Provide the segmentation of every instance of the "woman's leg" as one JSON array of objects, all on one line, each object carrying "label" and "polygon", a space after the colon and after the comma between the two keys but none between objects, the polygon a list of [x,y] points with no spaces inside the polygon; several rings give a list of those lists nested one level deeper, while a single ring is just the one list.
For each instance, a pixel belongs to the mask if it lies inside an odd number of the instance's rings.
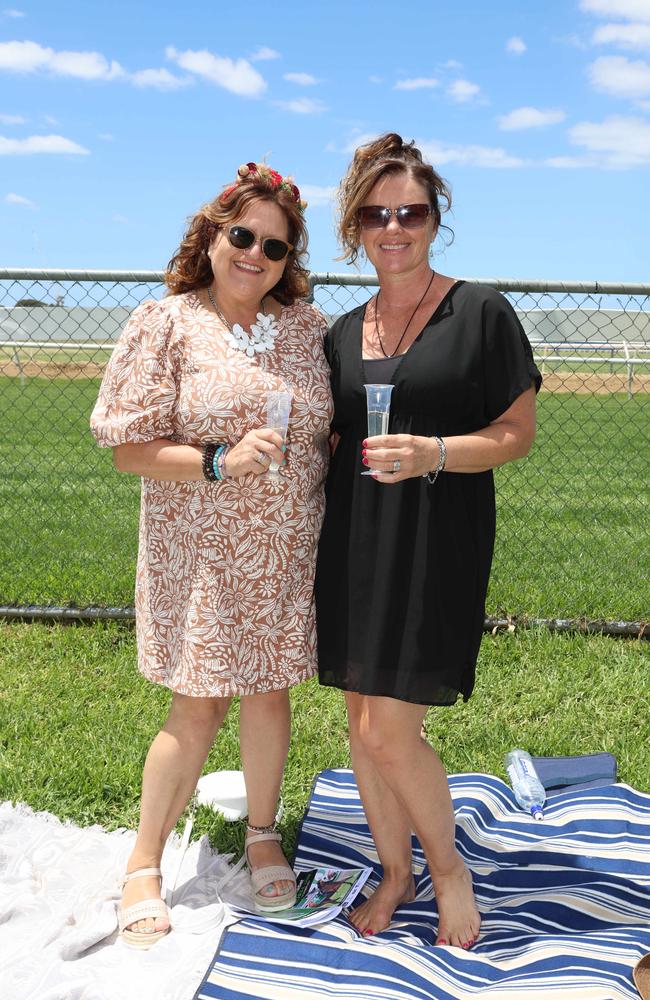
[{"label": "woman's leg", "polygon": [[[438,942],[466,948],[477,938],[480,927],[480,919],[474,898],[471,876],[455,847],[455,818],[446,774],[438,756],[419,734],[426,707],[382,697],[367,697],[361,717],[359,736],[367,755],[401,807],[422,846],[430,871],[439,913]],[[382,898],[374,908],[372,896],[366,905],[365,921],[372,932],[384,929],[386,916]]]},{"label": "woman's leg", "polygon": [[[136,843],[127,865],[127,873],[145,867],[159,867],[165,843],[191,797],[216,734],[225,719],[230,703],[230,698],[210,698],[190,697],[174,693],[167,721],[152,743],[146,759],[143,774],[140,819]],[[142,877],[128,882],[123,890],[122,905],[126,907],[142,900],[157,897],[160,891],[160,884],[157,878]],[[131,930],[145,931],[164,930],[168,925],[167,920],[147,918],[130,925]]]},{"label": "woman's leg", "polygon": [[383,871],[381,884],[368,900],[351,912],[350,920],[362,933],[372,933],[389,925],[394,910],[402,903],[412,901],[416,895],[412,869],[411,826],[402,806],[382,777],[366,747],[362,733],[368,726],[368,697],[346,691],[352,764],[363,807]]},{"label": "woman's leg", "polygon": [[[240,751],[246,786],[249,823],[256,826],[270,826],[275,820],[285,764],[289,746],[291,717],[288,689],[260,694],[242,696],[240,700]],[[249,852],[251,863],[255,869],[271,865],[280,865],[286,862],[279,842],[268,841],[252,845]],[[261,892],[271,898],[289,890],[293,884],[288,881],[283,880],[269,884]]]}]

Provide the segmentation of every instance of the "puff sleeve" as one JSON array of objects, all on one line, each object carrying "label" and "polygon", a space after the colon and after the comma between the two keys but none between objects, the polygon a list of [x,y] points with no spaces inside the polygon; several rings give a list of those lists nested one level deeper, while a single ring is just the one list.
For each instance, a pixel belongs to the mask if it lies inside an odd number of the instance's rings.
[{"label": "puff sleeve", "polygon": [[125,326],[108,363],[90,421],[91,430],[100,446],[111,447],[125,443],[140,443],[172,436],[177,396],[177,384],[170,349],[170,341],[173,331],[173,319],[162,302],[145,302],[134,310]]},{"label": "puff sleeve", "polygon": [[542,382],[542,377],[533,359],[532,348],[519,319],[507,299],[495,291],[484,303],[483,326],[483,357],[485,396],[485,415],[488,422],[494,421],[506,411],[519,395],[529,388],[533,382],[538,392]]}]

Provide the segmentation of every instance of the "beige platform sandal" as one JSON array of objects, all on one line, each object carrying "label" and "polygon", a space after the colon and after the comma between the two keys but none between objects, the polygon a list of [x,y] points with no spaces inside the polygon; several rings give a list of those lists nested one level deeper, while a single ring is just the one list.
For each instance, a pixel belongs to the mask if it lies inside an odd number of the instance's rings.
[{"label": "beige platform sandal", "polygon": [[[134,923],[142,919],[162,917],[169,920],[169,910],[161,898],[152,898],[138,902],[127,907],[118,906],[118,922],[120,934],[126,943],[132,947],[146,949],[168,934],[171,927],[161,931],[132,931],[127,928]],[[143,877],[158,877],[162,880],[160,868],[141,868],[127,874],[122,883],[122,889],[131,879]]]},{"label": "beige platform sandal", "polygon": [[[258,827],[248,824],[246,829],[254,835],[246,838],[245,847],[246,862],[249,868],[254,894],[254,903],[257,910],[263,913],[269,913],[286,909],[293,906],[296,901],[296,875],[287,863],[280,865],[271,865],[253,869],[248,853],[249,847],[256,843],[267,841],[281,842],[281,835],[276,831],[274,823],[266,827]],[[269,885],[279,881],[292,881],[292,887],[283,893],[273,896],[264,895],[261,890]]]}]

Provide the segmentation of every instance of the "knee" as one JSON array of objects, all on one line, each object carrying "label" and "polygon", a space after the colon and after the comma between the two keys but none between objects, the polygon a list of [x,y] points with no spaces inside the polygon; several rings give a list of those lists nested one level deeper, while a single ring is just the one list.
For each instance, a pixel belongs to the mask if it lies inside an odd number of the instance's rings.
[{"label": "knee", "polygon": [[389,728],[373,724],[367,720],[361,720],[355,736],[365,753],[378,768],[388,768],[399,766],[403,763],[403,755],[398,741],[395,737],[394,731]]},{"label": "knee", "polygon": [[225,719],[230,703],[230,699],[222,698],[210,698],[192,697],[174,694],[169,716],[165,728],[172,732],[181,729],[186,737],[191,737],[200,742],[212,741],[217,731]]}]

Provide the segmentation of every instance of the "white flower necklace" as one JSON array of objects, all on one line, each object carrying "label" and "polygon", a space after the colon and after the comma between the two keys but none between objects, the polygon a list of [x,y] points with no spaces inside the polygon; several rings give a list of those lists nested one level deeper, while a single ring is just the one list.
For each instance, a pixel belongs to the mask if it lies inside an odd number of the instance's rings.
[{"label": "white flower necklace", "polygon": [[[236,349],[244,353],[249,357],[253,357],[256,353],[260,354],[272,349],[278,332],[276,318],[271,314],[266,314],[262,311],[257,313],[257,321],[251,325],[250,333],[247,333],[239,323],[231,325],[218,307],[210,287],[208,287],[207,292],[210,302],[218,316],[226,328],[224,335],[227,342]],[[263,301],[260,306],[263,308]]]}]

